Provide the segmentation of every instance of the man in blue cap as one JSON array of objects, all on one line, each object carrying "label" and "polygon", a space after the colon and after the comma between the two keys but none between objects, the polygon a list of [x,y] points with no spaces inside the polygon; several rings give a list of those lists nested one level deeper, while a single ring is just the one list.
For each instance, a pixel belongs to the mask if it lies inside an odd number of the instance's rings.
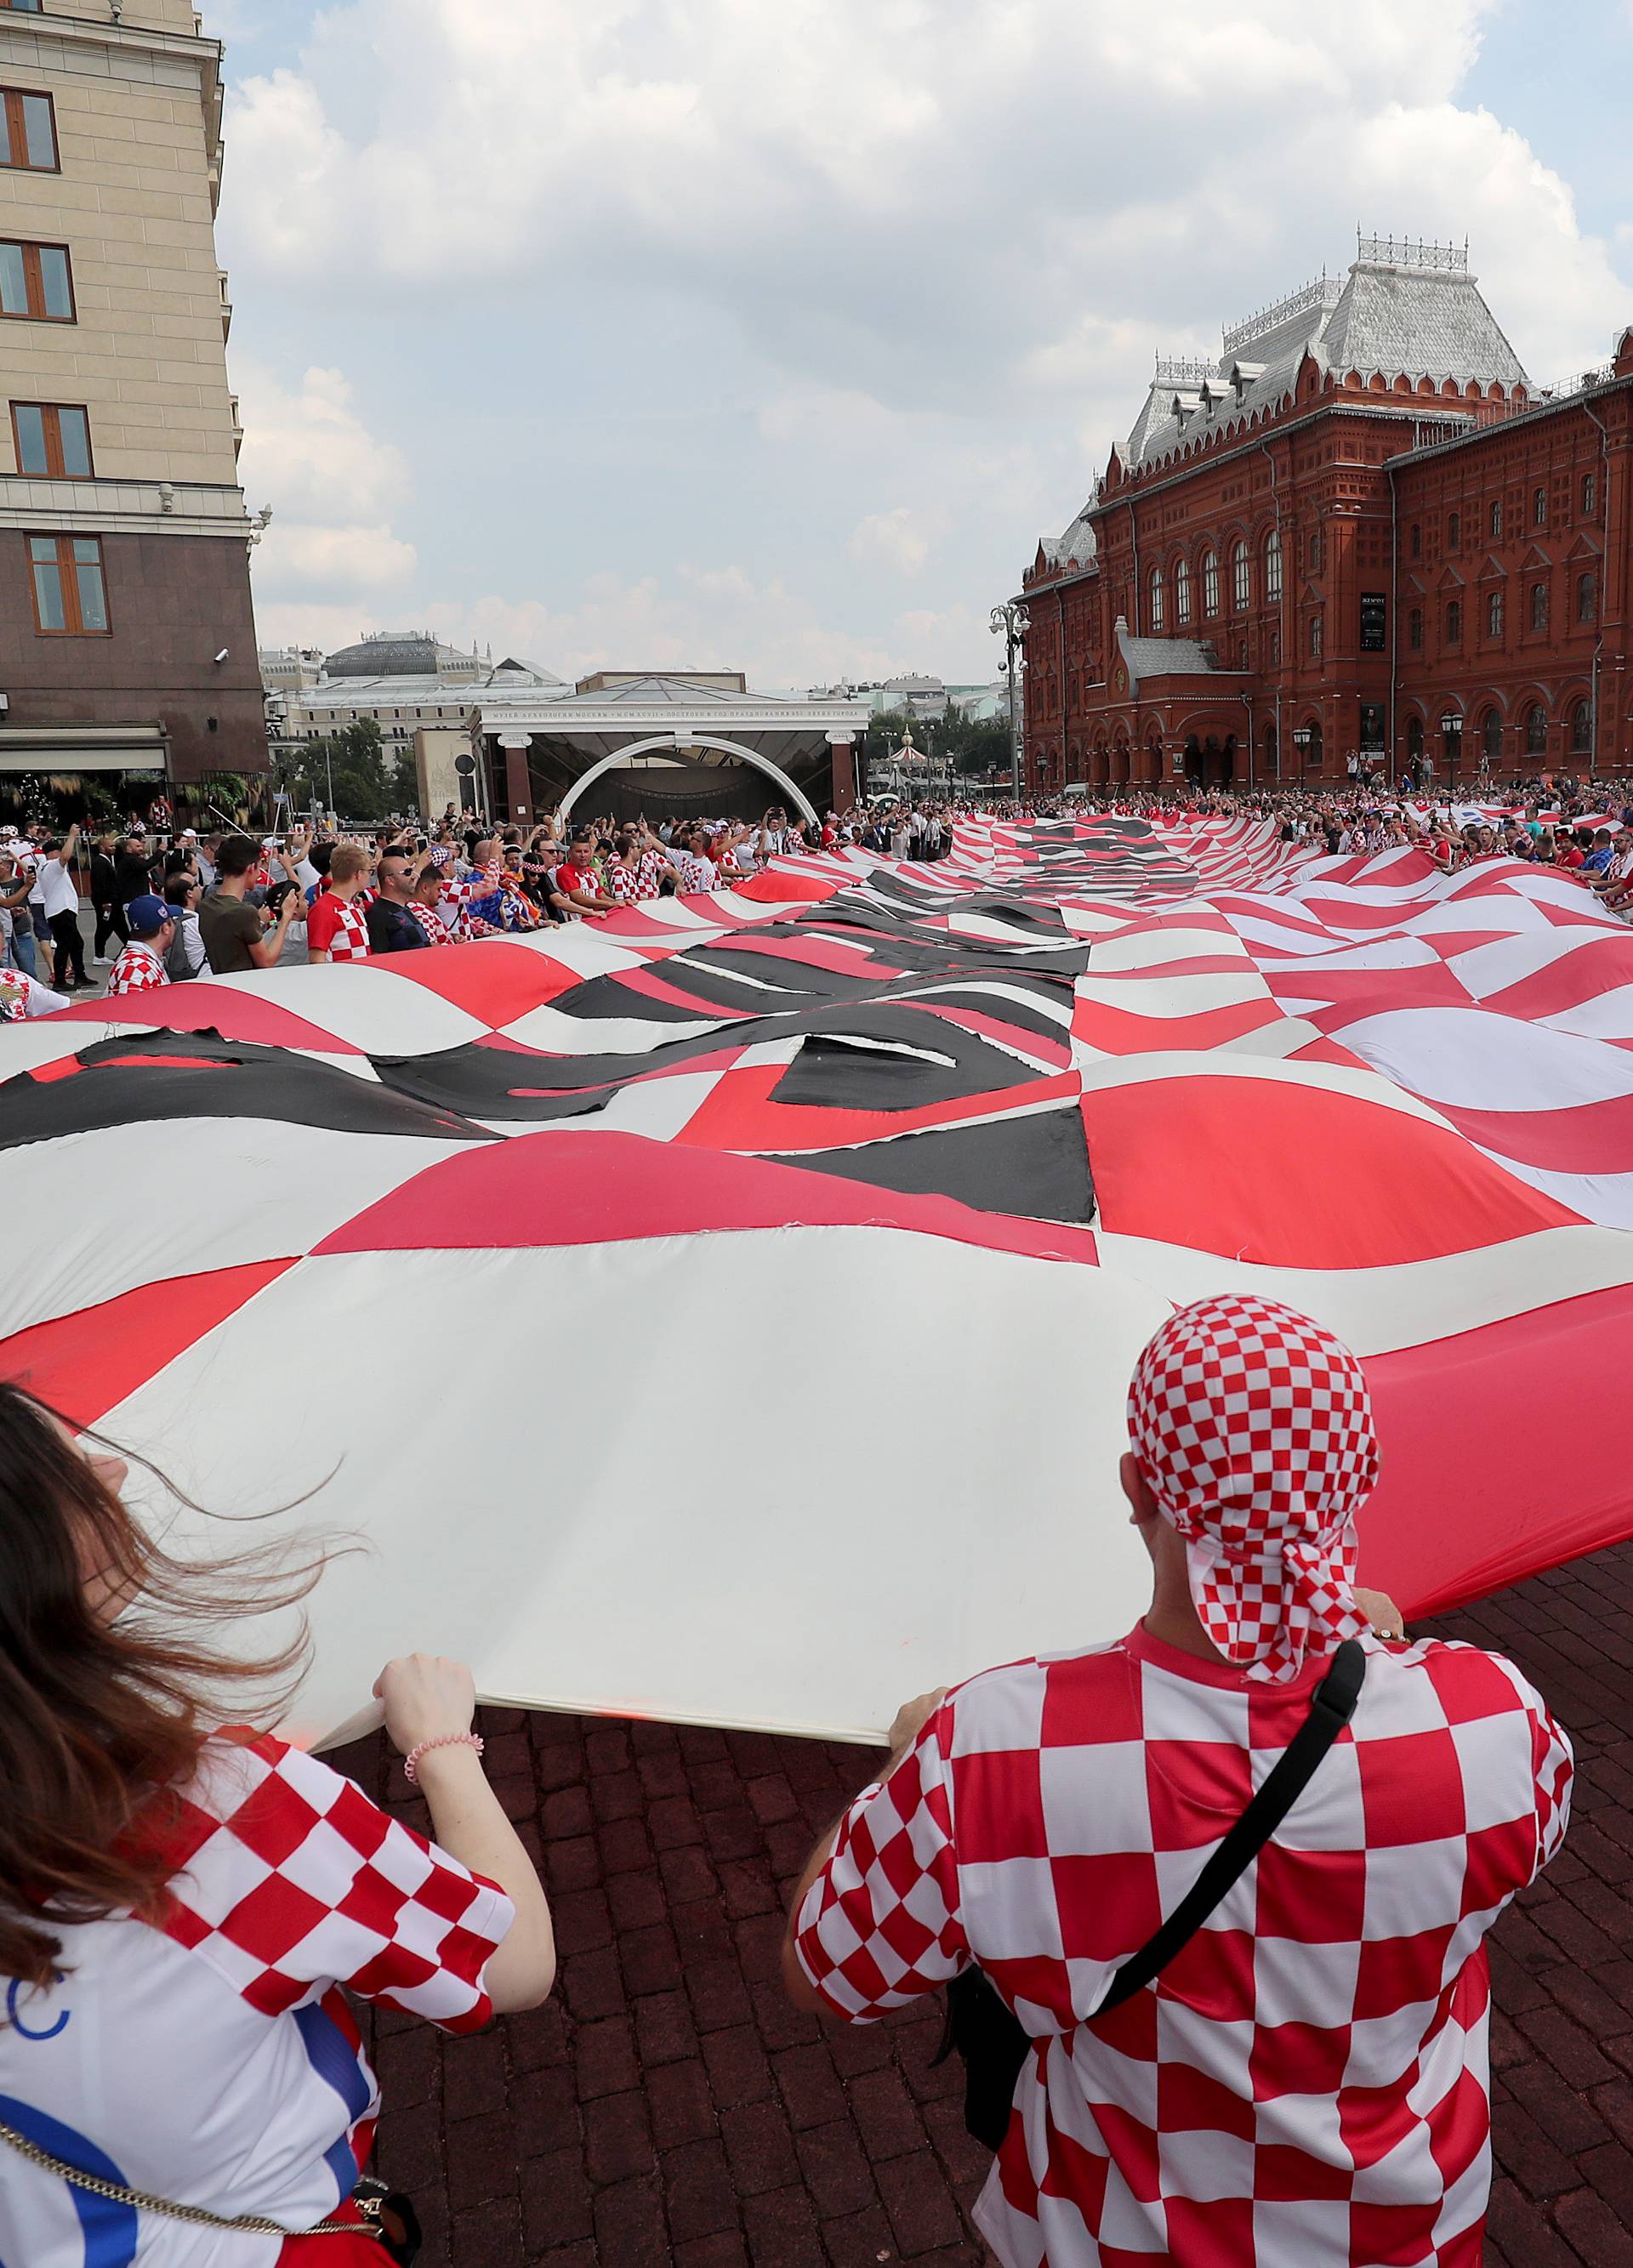
[{"label": "man in blue cap", "polygon": [[172,982],[165,962],[175,934],[173,911],[162,898],[146,893],[133,899],[124,909],[129,940],[110,971],[107,997],[122,997],[163,988]]}]

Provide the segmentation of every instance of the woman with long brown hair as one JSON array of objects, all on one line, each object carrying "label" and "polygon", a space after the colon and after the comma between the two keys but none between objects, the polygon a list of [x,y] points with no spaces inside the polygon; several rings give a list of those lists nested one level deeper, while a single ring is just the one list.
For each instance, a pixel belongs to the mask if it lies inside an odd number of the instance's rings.
[{"label": "woman with long brown hair", "polygon": [[321,1563],[292,1572],[262,1552],[208,1565],[175,1560],[152,1541],[121,1501],[127,1467],[14,1386],[0,1383],[0,2259],[38,2268],[125,2268],[139,2256],[143,2268],[362,2268],[391,2257],[353,2196],[380,2105],[344,1992],[469,2033],[500,2012],[538,2005],[555,1975],[550,1915],[534,1867],[483,1776],[469,1672],[425,1655],[390,1662],[376,1686],[388,1734],[425,1797],[438,1840],[432,1845],[378,1809],[353,1783],[263,1730],[218,1730],[221,1694],[293,1678],[305,1640],[257,1662],[225,1653],[211,1632],[305,1596]]}]

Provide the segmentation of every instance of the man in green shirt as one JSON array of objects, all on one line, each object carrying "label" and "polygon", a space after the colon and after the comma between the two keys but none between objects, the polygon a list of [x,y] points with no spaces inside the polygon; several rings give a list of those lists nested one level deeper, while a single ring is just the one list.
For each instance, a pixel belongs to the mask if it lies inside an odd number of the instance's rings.
[{"label": "man in green shirt", "polygon": [[226,838],[220,846],[216,886],[203,898],[199,909],[199,928],[211,974],[225,975],[274,967],[280,958],[293,914],[304,902],[298,885],[287,890],[275,924],[262,909],[250,907],[246,899],[261,854],[255,843],[247,836],[237,835]]}]

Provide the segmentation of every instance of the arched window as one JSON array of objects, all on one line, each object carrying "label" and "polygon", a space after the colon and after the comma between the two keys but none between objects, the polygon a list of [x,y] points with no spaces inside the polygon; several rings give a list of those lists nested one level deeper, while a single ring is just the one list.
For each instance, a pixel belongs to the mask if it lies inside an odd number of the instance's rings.
[{"label": "arched window", "polygon": [[1581,506],[1583,517],[1592,517],[1597,510],[1597,481],[1595,473],[1588,472],[1583,475],[1581,490],[1582,502]]},{"label": "arched window", "polygon": [[1216,554],[1211,549],[1205,554],[1202,564],[1203,603],[1203,614],[1208,617],[1216,616],[1219,610],[1220,595],[1219,580],[1219,563]]},{"label": "arched window", "polygon": [[1545,708],[1539,703],[1532,705],[1527,713],[1526,722],[1526,750],[1528,756],[1541,756],[1547,754],[1548,718]]},{"label": "arched window", "polygon": [[1484,756],[1489,765],[1495,766],[1499,762],[1502,750],[1503,724],[1500,712],[1494,707],[1485,712],[1481,729],[1482,742]]},{"label": "arched window", "polygon": [[1182,557],[1175,564],[1174,578],[1177,619],[1181,625],[1190,622],[1192,608],[1192,578],[1188,561]]},{"label": "arched window", "polygon": [[1548,628],[1549,616],[1549,590],[1546,582],[1538,582],[1532,585],[1530,598],[1530,621],[1533,632],[1545,631]]},{"label": "arched window", "polygon": [[1312,574],[1320,573],[1323,559],[1323,530],[1318,526],[1311,533],[1308,542],[1309,571]]},{"label": "arched window", "polygon": [[1545,486],[1538,486],[1533,491],[1533,525],[1540,528],[1547,526],[1548,515],[1548,492]]},{"label": "arched window", "polygon": [[1421,761],[1424,753],[1425,742],[1425,728],[1422,719],[1415,716],[1408,720],[1408,757],[1415,762]]},{"label": "arched window", "polygon": [[1423,644],[1423,612],[1420,607],[1410,609],[1408,625],[1408,639],[1410,649],[1414,651],[1421,651]]},{"label": "arched window", "polygon": [[1247,543],[1239,540],[1233,549],[1232,563],[1233,610],[1240,612],[1246,609],[1250,602],[1251,585],[1250,557]]},{"label": "arched window", "polygon": [[1309,652],[1312,659],[1319,659],[1322,657],[1324,650],[1324,617],[1320,612],[1312,614],[1309,625]]},{"label": "arched window", "polygon": [[1412,523],[1410,529],[1409,549],[1411,557],[1416,558],[1422,556],[1422,523]]},{"label": "arched window", "polygon": [[1448,646],[1456,646],[1461,644],[1463,627],[1463,614],[1461,602],[1454,600],[1448,602],[1445,608],[1445,642]]},{"label": "arched window", "polygon": [[1150,615],[1150,628],[1153,633],[1162,633],[1165,625],[1165,590],[1164,572],[1160,567],[1152,568],[1149,578]]},{"label": "arched window", "polygon": [[1487,601],[1487,637],[1493,641],[1500,640],[1504,631],[1504,593],[1500,589],[1489,593]]},{"label": "arched window", "polygon": [[1587,755],[1591,751],[1592,733],[1592,716],[1590,703],[1585,698],[1576,703],[1572,711],[1570,730],[1570,749],[1573,755]]},{"label": "arched window", "polygon": [[1577,585],[1577,620],[1579,624],[1591,624],[1596,621],[1599,608],[1598,595],[1598,579],[1595,572],[1588,571],[1578,576]]},{"label": "arched window", "polygon": [[1272,603],[1280,603],[1283,594],[1283,569],[1282,540],[1279,531],[1273,530],[1267,537],[1265,549],[1266,592],[1267,600]]},{"label": "arched window", "polygon": [[1460,549],[1461,533],[1460,513],[1454,512],[1449,514],[1446,525],[1446,547],[1449,552],[1456,552]]},{"label": "arched window", "polygon": [[1504,529],[1504,507],[1501,499],[1492,499],[1489,509],[1489,533],[1492,540],[1501,540]]}]

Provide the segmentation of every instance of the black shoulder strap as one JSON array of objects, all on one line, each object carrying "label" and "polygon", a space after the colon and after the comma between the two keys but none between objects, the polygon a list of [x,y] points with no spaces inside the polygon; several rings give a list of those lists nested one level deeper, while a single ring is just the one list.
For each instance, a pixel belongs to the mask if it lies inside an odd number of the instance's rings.
[{"label": "black shoulder strap", "polygon": [[1119,1970],[1090,2021],[1117,2007],[1153,1980],[1205,1923],[1280,1827],[1355,1710],[1365,1675],[1366,1653],[1358,1641],[1351,1638],[1338,1647],[1332,1668],[1313,1697],[1306,1720],[1201,1871],[1195,1883],[1144,1947]]}]

